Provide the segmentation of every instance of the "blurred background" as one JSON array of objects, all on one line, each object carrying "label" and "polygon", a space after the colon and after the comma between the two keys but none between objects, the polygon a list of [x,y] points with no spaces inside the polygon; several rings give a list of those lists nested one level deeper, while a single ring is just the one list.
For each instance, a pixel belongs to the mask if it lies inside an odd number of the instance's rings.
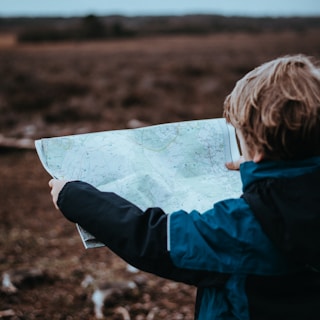
[{"label": "blurred background", "polygon": [[[176,121],[221,117],[224,98],[232,89],[236,81],[257,65],[282,55],[302,53],[320,59],[320,1],[312,1],[226,1],[221,3],[210,1],[162,1],[158,3],[143,1],[63,1],[1,1],[0,14],[0,217],[0,319],[94,319],[100,315],[94,311],[94,304],[91,300],[92,294],[98,288],[107,287],[113,289],[102,310],[106,319],[193,319],[195,288],[166,281],[141,272],[135,272],[107,249],[84,250],[74,225],[63,219],[51,204],[47,183],[50,178],[41,166],[33,146],[33,139],[97,131],[129,128]],[[136,288],[130,287],[130,281],[134,281]]]}]

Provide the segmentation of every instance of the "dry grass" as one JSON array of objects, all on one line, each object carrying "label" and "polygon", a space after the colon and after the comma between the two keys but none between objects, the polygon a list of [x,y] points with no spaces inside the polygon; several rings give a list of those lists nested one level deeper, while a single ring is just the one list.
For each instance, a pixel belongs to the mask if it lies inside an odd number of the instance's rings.
[{"label": "dry grass", "polygon": [[284,54],[303,53],[320,57],[320,43],[317,31],[310,31],[302,33],[289,32],[252,34],[222,34],[203,36],[181,36],[146,38],[100,42],[74,43],[34,45],[17,45],[0,49],[0,73],[6,75],[0,79],[0,109],[5,116],[0,119],[1,131],[11,135],[17,135],[17,128],[29,124],[34,125],[38,135],[57,135],[62,128],[68,126],[70,132],[124,128],[130,119],[137,118],[150,124],[221,116],[223,100],[238,79],[248,71],[262,62]]}]

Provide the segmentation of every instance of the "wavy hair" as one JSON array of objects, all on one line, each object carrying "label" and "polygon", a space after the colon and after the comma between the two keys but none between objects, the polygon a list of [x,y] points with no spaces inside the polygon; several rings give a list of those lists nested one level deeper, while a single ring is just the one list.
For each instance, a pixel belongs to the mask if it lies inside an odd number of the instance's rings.
[{"label": "wavy hair", "polygon": [[224,118],[242,133],[249,149],[261,152],[266,158],[287,160],[303,158],[320,155],[320,70],[310,57],[302,55],[295,55],[281,57],[266,63],[254,69],[237,82],[233,90],[226,98],[224,104]]}]

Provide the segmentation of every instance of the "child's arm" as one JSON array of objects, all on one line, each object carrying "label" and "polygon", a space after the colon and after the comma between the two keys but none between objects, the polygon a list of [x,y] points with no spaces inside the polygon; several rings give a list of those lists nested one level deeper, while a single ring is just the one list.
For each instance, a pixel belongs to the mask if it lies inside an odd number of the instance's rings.
[{"label": "child's arm", "polygon": [[128,201],[113,193],[106,192],[102,192],[87,183],[76,181],[69,182],[56,180],[51,180],[48,185],[52,187],[51,194],[56,207],[60,209],[67,219],[75,223],[77,223],[96,237],[100,241],[107,245],[110,249],[130,264],[144,271],[156,274],[162,277],[198,286],[219,286],[223,285],[230,275],[208,271],[204,270],[192,270],[176,267],[172,261],[167,246],[167,225],[168,215],[163,212],[160,208],[149,208],[144,212]]},{"label": "child's arm", "polygon": [[102,242],[125,261],[141,270],[155,274],[159,276],[197,286],[212,287],[219,287],[224,284],[232,273],[253,274],[274,274],[279,271],[283,272],[284,262],[272,243],[262,231],[261,226],[252,213],[249,206],[243,198],[235,199],[230,199],[216,203],[213,208],[201,214],[197,211],[187,212],[180,210],[167,215],[161,208],[149,208],[144,211],[128,201],[113,193],[100,191],[87,183],[78,181],[66,182],[50,182],[53,187],[53,197],[63,184],[58,196],[56,204],[67,219],[78,224]]}]

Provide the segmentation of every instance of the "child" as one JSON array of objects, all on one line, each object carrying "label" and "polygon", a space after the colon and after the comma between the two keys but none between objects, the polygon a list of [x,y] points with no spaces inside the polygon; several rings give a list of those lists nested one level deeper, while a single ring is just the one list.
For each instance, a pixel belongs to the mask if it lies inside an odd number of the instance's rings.
[{"label": "child", "polygon": [[[198,290],[195,314],[196,319],[247,320],[320,319],[320,70],[303,54],[279,58],[262,65],[250,72],[240,80],[225,101],[224,116],[236,128],[244,160],[240,167],[244,193],[239,199],[227,199],[215,204],[204,213],[179,211],[166,214],[159,208],[150,208],[143,212],[133,204],[113,193],[101,192],[86,183],[78,181],[69,182],[54,180],[49,182],[54,203],[69,220],[79,224],[126,261],[140,269],[166,278],[197,286]],[[228,163],[227,168],[237,169],[239,164]]]}]

